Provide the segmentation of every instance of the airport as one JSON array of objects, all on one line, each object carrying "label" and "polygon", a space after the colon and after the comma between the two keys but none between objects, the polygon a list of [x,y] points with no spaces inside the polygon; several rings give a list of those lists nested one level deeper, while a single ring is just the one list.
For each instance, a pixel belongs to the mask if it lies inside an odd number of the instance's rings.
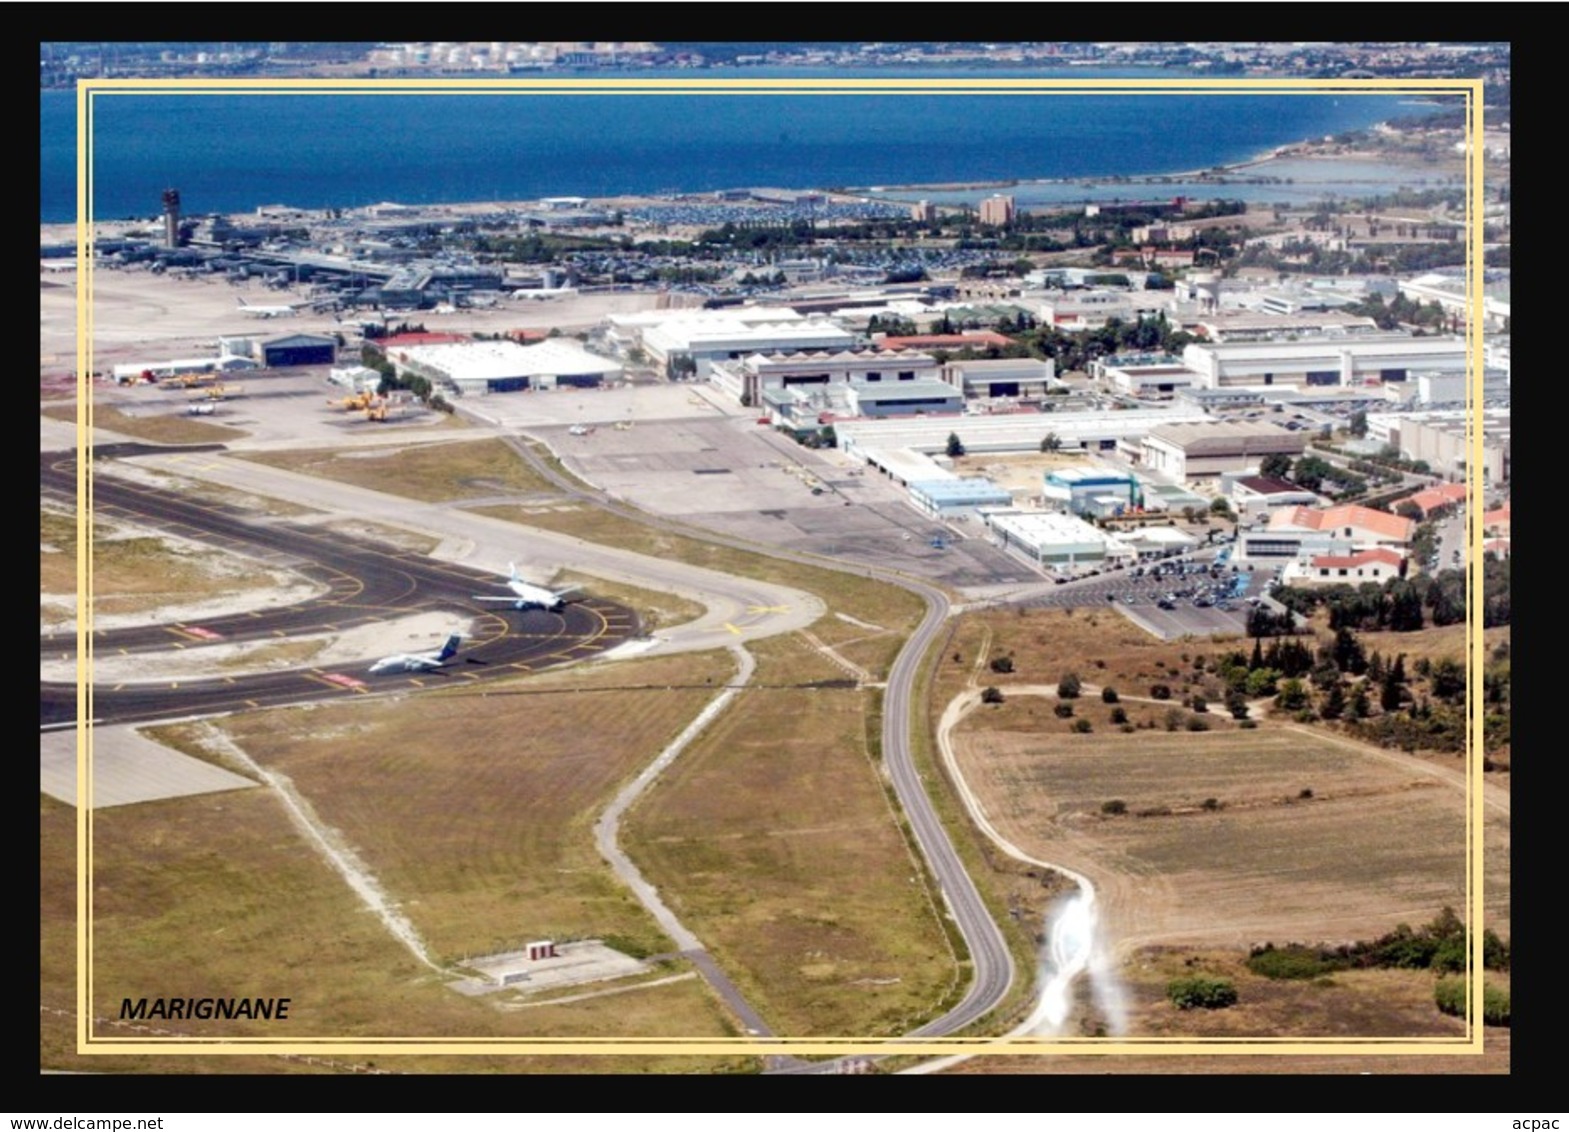
[{"label": "airport", "polygon": [[[976,866],[1008,840],[982,820],[969,784],[1006,798],[979,755],[1038,732],[1030,697],[1076,698],[1079,674],[1039,668],[1017,684],[1001,678],[1070,622],[1091,634],[1078,652],[1105,716],[1068,703],[1076,734],[1217,732],[1217,751],[1295,726],[1263,692],[1224,714],[1207,708],[1265,614],[1305,636],[1310,617],[1279,599],[1281,586],[1364,568],[1380,583],[1440,572],[1420,557],[1416,521],[1332,505],[1346,493],[1387,506],[1465,477],[1464,454],[1426,435],[1465,366],[1462,340],[1280,314],[1282,288],[1198,271],[1188,292],[1060,274],[982,294],[961,276],[862,291],[843,278],[733,290],[606,284],[581,266],[530,275],[411,245],[494,221],[592,233],[613,209],[572,197],[495,212],[380,204],[358,216],[188,217],[172,189],[151,236],[110,228],[75,274],[41,269],[41,480],[46,576],[76,544],[80,481],[92,482],[92,598],[44,587],[41,614],[42,783],[50,822],[89,804],[109,837],[133,840],[184,805],[213,818],[232,805],[278,846],[295,835],[377,921],[377,969],[419,971],[419,1003],[445,1026],[508,1037],[614,1024],[613,1004],[658,1003],[629,1023],[657,1035],[659,1008],[700,1034],[764,1042],[743,1067],[778,1072],[836,1071],[766,1040],[848,1033],[880,1038],[1039,1033],[1029,969],[1043,911],[1094,887],[1020,850],[1014,871]],[[1178,354],[1103,353],[1082,370],[1054,358],[985,357],[1045,322],[1101,327],[1147,307],[1172,329],[1208,328]],[[1220,946],[1172,907],[1086,867],[1103,891],[1104,931]],[[1493,369],[1486,493],[1508,542],[1507,344]],[[75,372],[77,286],[93,286],[92,372]],[[762,223],[801,203],[758,192],[722,204]],[[1412,769],[1452,803],[1465,780],[1446,765]],[[1374,935],[1383,921],[1365,893],[1339,930]],[[336,1017],[297,994],[291,1021],[327,1034]],[[1149,821],[1222,809],[1186,799],[1148,805]],[[95,746],[93,783],[75,782],[76,728]],[[1426,907],[1453,891],[1445,863],[1413,898]],[[1311,931],[1318,911],[1285,903],[1280,930]],[[1440,505],[1431,536],[1459,544],[1459,525]],[[1312,487],[1267,471],[1329,465]],[[1006,704],[1001,739],[966,737]],[[1316,737],[1310,758],[1338,767],[1334,741]],[[1083,824],[1121,814],[1075,798]],[[1356,432],[1376,420],[1389,441],[1369,447]],[[1081,1004],[1085,1033],[1109,1018]],[[111,971],[149,970],[106,952]],[[322,231],[356,255],[322,252]]]}]

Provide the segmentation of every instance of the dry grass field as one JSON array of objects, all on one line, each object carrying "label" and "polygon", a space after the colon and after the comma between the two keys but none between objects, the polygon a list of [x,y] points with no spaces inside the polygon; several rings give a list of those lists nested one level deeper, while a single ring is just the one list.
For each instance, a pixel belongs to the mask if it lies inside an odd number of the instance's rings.
[{"label": "dry grass field", "polygon": [[466,440],[459,438],[450,443],[426,443],[371,449],[328,450],[312,449],[236,453],[246,458],[275,467],[430,502],[443,502],[497,495],[534,492],[556,493],[556,488],[533,471],[500,439]]},{"label": "dry grass field", "polygon": [[[1358,743],[1324,729],[1268,719],[1246,731],[1214,709],[1204,714],[1210,730],[1187,731],[1193,712],[1178,705],[1172,731],[1164,720],[1187,693],[1204,691],[1207,678],[1194,664],[1235,645],[1191,641],[1157,642],[1109,612],[1011,611],[964,617],[956,626],[934,670],[930,706],[934,716],[961,690],[995,684],[1005,691],[1005,703],[977,708],[953,734],[962,771],[1000,833],[1033,857],[1080,870],[1097,885],[1103,925],[1131,980],[1172,947],[1210,948],[1217,961],[1239,962],[1254,942],[1340,942],[1383,935],[1402,922],[1420,927],[1446,905],[1464,909],[1464,777],[1454,756],[1414,756]],[[1368,1004],[1355,1010],[1287,1002],[1278,986],[1257,1001],[1276,1004],[1262,1015],[1232,1010],[1214,1026],[1256,1026],[1256,1033],[1302,1034],[1289,1019],[1318,1017],[1362,1033],[1417,1034],[1445,1022],[1431,1005],[1431,986],[1402,1008],[1394,972],[1358,972]],[[1486,923],[1507,939],[1510,933],[1508,790],[1488,775],[1484,824]],[[1069,720],[1054,714],[1057,697],[1008,694],[1010,684],[1051,684],[1071,670],[1086,684]],[[1123,734],[1097,693],[1099,685],[1116,686],[1130,722],[1155,724]],[[1409,657],[1445,655],[1455,643],[1406,633],[1396,643]],[[1022,899],[1014,868],[989,880],[1014,905]],[[1171,702],[1142,702],[1157,681],[1173,689]],[[988,660],[1010,655],[1014,673],[993,673]],[[1137,1033],[1167,1032],[1140,1014]],[[1182,1013],[1180,1033],[1195,1033],[1193,1018]],[[1091,722],[1088,735],[1069,730],[1079,718]],[[1150,1002],[1167,1010],[1158,989]]]},{"label": "dry grass field", "polygon": [[[232,994],[291,997],[288,1023],[183,1020],[150,1024],[178,1036],[371,1037],[404,1034],[431,1038],[542,1037],[618,1038],[650,1035],[730,1036],[734,1026],[700,980],[691,979],[537,1009],[503,1012],[487,999],[466,998],[446,989],[370,916],[344,883],[299,837],[279,804],[266,791],[244,791],[110,809],[94,816],[94,1033],[108,1038],[151,1036],[117,1023],[122,998]],[[745,1058],[516,1056],[337,1056],[313,1065],[299,1058],[75,1054],[75,810],[41,797],[40,1065],[50,1068],[108,1072],[220,1073],[349,1072],[369,1066],[389,1072],[665,1072],[749,1070],[756,1064]]]},{"label": "dry grass field", "polygon": [[797,636],[760,643],[755,685],[673,767],[628,816],[624,844],[685,923],[702,938],[752,1003],[780,1034],[867,1036],[901,1032],[929,1016],[955,988],[958,972],[923,873],[902,834],[880,770],[870,753],[866,736],[877,727],[871,692],[848,690],[780,690],[771,686],[844,675]]},{"label": "dry grass field", "polygon": [[611,937],[638,954],[668,951],[670,943],[600,859],[592,843],[591,824],[619,786],[655,757],[732,675],[732,662],[721,654],[622,663],[474,691],[427,694],[405,700],[323,705],[234,717],[225,729],[260,765],[286,775],[328,826],[340,832],[444,963],[519,947],[530,940]]},{"label": "dry grass field", "polygon": [[[243,558],[213,550],[196,543],[170,540],[161,536],[138,536],[98,521],[94,528],[93,551],[94,589],[100,595],[93,606],[100,616],[139,612],[160,606],[273,587],[278,583],[274,574]],[[74,617],[74,599],[68,605],[64,598],[77,592],[76,523],[75,516],[41,508],[40,517],[40,594],[60,596],[62,601],[40,607],[44,620],[65,621]]]},{"label": "dry grass field", "polygon": [[[94,428],[108,430],[138,439],[160,444],[186,444],[223,443],[244,438],[250,434],[242,430],[198,419],[178,411],[160,415],[131,415],[109,406],[95,405],[93,413]],[[52,405],[40,411],[42,415],[58,420],[74,423],[77,418],[76,406],[72,405]]]}]

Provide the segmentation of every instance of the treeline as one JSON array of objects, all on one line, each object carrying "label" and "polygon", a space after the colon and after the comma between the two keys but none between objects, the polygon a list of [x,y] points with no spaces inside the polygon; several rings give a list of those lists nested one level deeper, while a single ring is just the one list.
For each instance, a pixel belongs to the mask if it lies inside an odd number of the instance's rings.
[{"label": "treeline", "polygon": [[[1382,583],[1366,582],[1358,586],[1340,585],[1313,587],[1281,586],[1273,597],[1291,611],[1308,617],[1321,606],[1328,610],[1330,629],[1348,628],[1366,631],[1412,632],[1426,627],[1459,624],[1467,619],[1465,572],[1453,568],[1407,578],[1392,578]],[[1486,629],[1510,624],[1510,561],[1489,556],[1483,560],[1483,624]]]},{"label": "treeline", "polygon": [[[1415,929],[1403,923],[1379,938],[1332,947],[1292,944],[1277,948],[1272,942],[1253,948],[1245,965],[1255,973],[1273,979],[1313,979],[1338,971],[1354,969],[1418,969],[1450,974],[1465,971],[1469,944],[1467,929],[1451,907],[1446,907],[1431,923]],[[1504,972],[1510,969],[1510,946],[1491,929],[1483,929],[1483,966],[1488,970]]]}]

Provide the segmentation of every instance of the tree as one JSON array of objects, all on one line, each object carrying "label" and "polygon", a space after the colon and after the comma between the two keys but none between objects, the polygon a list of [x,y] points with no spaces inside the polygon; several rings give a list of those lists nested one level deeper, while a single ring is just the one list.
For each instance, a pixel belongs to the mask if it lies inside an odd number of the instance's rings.
[{"label": "tree", "polygon": [[946,453],[949,458],[956,458],[965,455],[965,447],[963,443],[956,432],[951,432],[947,440],[946,447]]},{"label": "tree", "polygon": [[1101,693],[1101,699],[1103,703],[1111,704],[1115,704],[1119,702],[1119,696],[1115,688],[1109,685],[1103,687]]},{"label": "tree", "polygon": [[981,699],[983,703],[990,704],[1000,704],[1004,702],[1004,695],[996,686],[989,686],[983,691]]},{"label": "tree", "polygon": [[1283,453],[1272,453],[1261,458],[1259,471],[1261,476],[1284,479],[1289,476],[1292,466],[1291,457]]},{"label": "tree", "polygon": [[1081,692],[1081,681],[1074,672],[1067,672],[1060,679],[1057,686],[1057,694],[1060,699],[1070,699],[1077,698]]},{"label": "tree", "polygon": [[1365,410],[1357,410],[1350,416],[1348,430],[1353,437],[1362,438],[1366,436],[1368,429],[1367,414]]},{"label": "tree", "polygon": [[1040,449],[1041,453],[1053,453],[1059,451],[1062,446],[1062,441],[1055,432],[1048,432],[1043,438],[1041,442]]}]

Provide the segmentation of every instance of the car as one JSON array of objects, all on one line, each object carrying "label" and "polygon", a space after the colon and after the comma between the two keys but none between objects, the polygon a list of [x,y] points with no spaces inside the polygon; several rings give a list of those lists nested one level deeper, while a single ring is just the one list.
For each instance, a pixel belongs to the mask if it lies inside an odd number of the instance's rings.
[{"label": "car", "polygon": [[1166,610],[1175,610],[1175,604],[1173,601],[1163,598],[1157,602],[1157,607]]}]

